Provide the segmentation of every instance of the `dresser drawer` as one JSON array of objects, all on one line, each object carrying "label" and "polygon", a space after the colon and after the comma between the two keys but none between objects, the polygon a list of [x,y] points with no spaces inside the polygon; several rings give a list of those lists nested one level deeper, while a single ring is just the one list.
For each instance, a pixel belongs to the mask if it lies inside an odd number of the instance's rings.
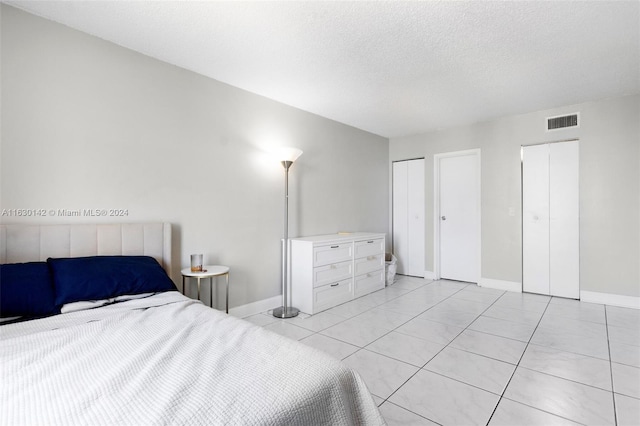
[{"label": "dresser drawer", "polygon": [[374,239],[362,241],[355,242],[355,258],[367,257],[372,255],[383,254],[385,249],[384,237],[379,239]]},{"label": "dresser drawer", "polygon": [[359,275],[373,271],[384,267],[384,254],[378,254],[376,255],[372,255],[362,258],[355,260],[355,276]]},{"label": "dresser drawer", "polygon": [[353,259],[353,243],[349,242],[349,243],[334,244],[314,247],[313,252],[313,258],[314,266],[320,266],[344,261]]},{"label": "dresser drawer", "polygon": [[359,297],[380,289],[383,289],[385,285],[384,276],[384,269],[380,270],[361,275],[355,278],[354,287],[354,297]]},{"label": "dresser drawer", "polygon": [[314,314],[318,312],[348,301],[352,299],[353,281],[352,279],[347,279],[341,281],[315,288],[313,294],[314,310],[313,308]]},{"label": "dresser drawer", "polygon": [[339,281],[352,277],[353,273],[353,263],[350,259],[349,261],[338,263],[333,263],[328,265],[317,267],[313,269],[313,287],[318,287],[322,285]]}]

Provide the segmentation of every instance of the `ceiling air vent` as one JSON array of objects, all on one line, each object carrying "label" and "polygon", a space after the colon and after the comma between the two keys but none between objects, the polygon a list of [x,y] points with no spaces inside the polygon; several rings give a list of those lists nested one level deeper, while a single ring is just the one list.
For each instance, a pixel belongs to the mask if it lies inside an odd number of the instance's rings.
[{"label": "ceiling air vent", "polygon": [[570,115],[551,117],[547,117],[547,131],[557,130],[579,126],[579,113],[575,113]]}]

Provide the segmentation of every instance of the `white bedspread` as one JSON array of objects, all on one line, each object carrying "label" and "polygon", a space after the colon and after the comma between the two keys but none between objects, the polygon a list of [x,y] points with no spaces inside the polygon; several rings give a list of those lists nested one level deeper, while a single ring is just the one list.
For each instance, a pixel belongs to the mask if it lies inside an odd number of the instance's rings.
[{"label": "white bedspread", "polygon": [[385,424],[359,375],[338,361],[302,344],[211,309],[176,292],[168,292],[144,299],[135,300],[90,310],[58,315],[52,318],[0,326],[0,425],[82,425],[151,424],[302,425]]}]

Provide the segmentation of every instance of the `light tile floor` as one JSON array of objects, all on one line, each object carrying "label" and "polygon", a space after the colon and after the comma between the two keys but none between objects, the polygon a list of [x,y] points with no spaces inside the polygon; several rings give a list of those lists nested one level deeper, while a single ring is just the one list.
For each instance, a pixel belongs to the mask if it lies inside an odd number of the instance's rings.
[{"label": "light tile floor", "polygon": [[323,351],[343,361],[361,374],[389,425],[577,425],[640,425],[640,311],[539,295],[506,292],[453,281],[432,281],[398,275],[394,284],[374,293],[312,316],[302,314],[295,318],[284,320],[276,319],[267,312],[244,319]]}]

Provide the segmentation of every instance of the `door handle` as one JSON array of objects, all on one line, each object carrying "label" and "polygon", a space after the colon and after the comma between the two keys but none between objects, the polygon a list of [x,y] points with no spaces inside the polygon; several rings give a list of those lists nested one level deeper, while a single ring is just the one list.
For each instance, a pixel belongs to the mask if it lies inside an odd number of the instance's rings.
[{"label": "door handle", "polygon": [[441,218],[444,222],[446,220],[446,216],[442,216]]}]

